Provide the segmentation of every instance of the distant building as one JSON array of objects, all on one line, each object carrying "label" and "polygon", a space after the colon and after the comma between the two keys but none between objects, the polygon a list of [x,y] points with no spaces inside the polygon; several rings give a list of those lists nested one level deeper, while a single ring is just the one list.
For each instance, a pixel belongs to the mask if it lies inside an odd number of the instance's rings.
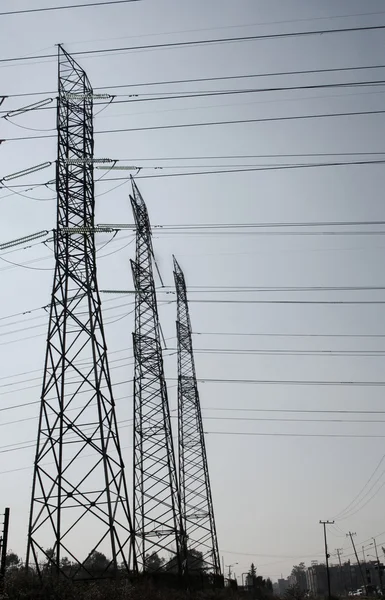
[{"label": "distant building", "polygon": [[286,579],[280,578],[282,579],[278,579],[278,595],[282,598],[285,594],[290,584],[288,579]]},{"label": "distant building", "polygon": [[276,596],[280,596],[279,586],[278,582],[274,582],[273,585],[273,594]]},{"label": "distant building", "polygon": [[[330,583],[331,591],[332,595],[340,595],[345,594],[350,591],[354,592],[365,585],[380,589],[380,581],[377,563],[373,561],[361,564],[361,568],[356,564],[352,564],[348,561],[341,566],[335,565],[329,565]],[[311,566],[307,569],[306,577],[309,591],[315,596],[325,596],[328,592],[327,574],[326,565],[313,562]]]}]

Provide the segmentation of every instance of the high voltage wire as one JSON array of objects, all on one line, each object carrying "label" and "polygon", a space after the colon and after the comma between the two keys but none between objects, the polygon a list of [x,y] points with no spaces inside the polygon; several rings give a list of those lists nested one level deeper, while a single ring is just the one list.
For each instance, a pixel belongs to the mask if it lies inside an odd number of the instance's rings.
[{"label": "high voltage wire", "polygon": [[[357,420],[349,419],[313,419],[303,418],[305,419],[287,418],[259,417],[258,418],[242,417],[222,417],[204,416],[203,421],[211,420],[220,421],[246,421],[269,422],[284,422],[307,423],[315,423],[319,424],[326,423],[335,423],[358,424],[377,424],[384,423],[385,419],[355,419]],[[1,423],[0,426],[6,426],[32,420],[37,420],[38,417],[29,417],[24,419]],[[82,407],[76,407],[77,410]],[[172,418],[177,418],[176,416],[172,416]]]},{"label": "high voltage wire", "polygon": [[[293,222],[272,222],[238,223],[219,223],[215,224],[211,223],[191,224],[156,224],[152,226],[152,230],[156,234],[163,231],[170,232],[175,230],[179,230],[184,232],[190,230],[221,229],[225,230],[229,229],[280,228],[291,228],[295,227],[300,228],[304,227],[309,228],[325,226],[333,227],[360,226],[380,226],[385,225],[385,221],[381,220],[358,220],[356,221],[325,221]],[[135,224],[103,224],[97,226],[108,228],[116,229],[121,231],[129,229],[135,229]],[[14,244],[19,243],[19,240],[15,240],[6,243]],[[38,235],[38,233],[34,233],[27,237]],[[40,245],[49,240],[43,242],[39,242]],[[164,286],[169,288],[173,286]],[[191,287],[198,287],[196,286],[188,286]]]},{"label": "high voltage wire", "polygon": [[249,336],[272,337],[285,337],[302,338],[315,337],[326,338],[324,337],[339,338],[385,338],[385,334],[347,334],[303,333],[287,333],[259,332],[255,333],[235,332],[193,332],[193,335],[197,335],[228,336]]},{"label": "high voltage wire", "polygon": [[[312,437],[322,438],[385,438],[385,435],[369,434],[327,434],[305,433],[294,433],[262,432],[247,432],[225,431],[203,431],[207,435],[247,436],[270,437],[307,437],[314,438]],[[23,442],[18,442],[5,446],[0,447],[0,453],[7,453],[31,448],[37,445],[31,441],[27,443]],[[125,427],[120,424],[120,428]],[[12,446],[18,446],[16,447],[10,447]]]},{"label": "high voltage wire", "polygon": [[[333,167],[348,166],[379,165],[385,164],[385,160],[379,160],[377,161],[351,161],[328,163],[315,163],[292,165],[282,165],[265,167],[241,168],[201,171],[181,173],[175,173],[148,175],[136,175],[134,179],[144,179],[165,178],[191,176],[209,175],[234,174],[238,173],[287,170],[309,168]],[[129,182],[129,177],[116,177],[112,178],[104,178],[102,182],[112,182],[121,181],[125,183]],[[20,187],[31,186],[31,184],[19,184],[12,186],[8,186],[8,188],[16,188]],[[355,235],[357,232],[340,233],[338,232],[334,235]],[[46,186],[46,183],[34,184],[34,187]],[[373,232],[373,234],[383,234],[383,232]],[[288,235],[295,234],[295,231],[287,234]],[[270,235],[277,235],[271,231]],[[301,235],[311,235],[307,233]],[[331,235],[327,231],[326,234]],[[320,233],[325,234],[325,232]]]},{"label": "high voltage wire", "polygon": [[[186,169],[197,168],[206,169],[203,171],[193,171],[170,173],[166,173],[151,175],[135,175],[135,179],[142,179],[161,178],[219,174],[240,173],[262,171],[295,170],[307,168],[335,167],[346,166],[384,165],[385,159],[377,160],[343,161],[322,163],[274,164],[256,165],[252,164],[248,165],[237,164],[233,165],[192,165],[162,166],[128,166],[127,170],[131,171],[136,168],[138,174],[142,169],[149,170]],[[28,187],[29,190],[38,187],[47,186],[50,182],[32,184],[20,184],[9,186],[2,186],[14,194],[34,200],[43,201],[53,200],[55,198],[42,199],[26,196],[22,193],[16,191],[12,191],[13,188],[23,188]],[[97,194],[96,197],[109,193],[130,180],[126,177],[103,178],[103,181],[100,177],[96,182],[107,182],[122,181],[123,183],[118,185],[102,194]],[[118,165],[109,169],[106,173],[109,173],[113,168],[125,170],[127,167]],[[8,141],[16,140],[16,138],[10,138]],[[176,232],[171,229],[172,234]]]},{"label": "high voltage wire", "polygon": [[[367,116],[384,114],[385,110],[369,110],[367,111],[356,111],[337,113],[302,115],[294,115],[279,117],[269,117],[253,119],[245,119],[221,121],[176,124],[152,126],[129,128],[112,129],[106,130],[96,131],[94,135],[99,135],[117,133],[151,131],[201,127],[218,126],[238,124],[245,124],[271,122],[318,119],[355,116]],[[56,138],[55,134],[25,136],[10,138],[6,138],[2,141],[24,141],[28,140]],[[360,161],[354,164],[362,164]],[[324,166],[322,164],[314,166]],[[294,165],[297,167],[302,165]]]},{"label": "high voltage wire", "polygon": [[[293,286],[288,288],[282,287],[272,287],[249,289],[244,289],[241,287],[238,289],[214,289],[210,288],[204,289],[190,290],[190,294],[198,293],[201,294],[246,294],[273,293],[279,293],[283,292],[288,293],[294,293],[303,292],[307,293],[314,292],[320,292],[339,291],[343,292],[350,291],[380,291],[385,289],[385,286],[345,286],[305,287],[300,286],[296,287]],[[166,294],[175,294],[171,291],[167,291]]]},{"label": "high voltage wire", "polygon": [[202,409],[209,411],[253,412],[257,412],[290,413],[301,413],[308,414],[306,413],[327,414],[385,414],[385,411],[381,410],[380,411],[374,410],[368,410],[360,411],[362,410],[339,409],[328,410],[316,409],[290,409],[282,408],[276,409],[266,408],[236,408],[214,407],[206,406]]},{"label": "high voltage wire", "polygon": [[[385,458],[385,453],[381,458],[379,462],[371,475],[359,492],[347,506],[336,515],[335,515],[334,519],[338,520],[343,517],[344,517],[349,513],[357,507],[354,507],[358,500],[358,505],[362,500],[364,498],[360,498],[365,489],[369,484],[379,469]],[[385,473],[383,472],[380,477]],[[369,491],[371,491],[371,487]]]},{"label": "high voltage wire", "polygon": [[[250,337],[254,336],[265,337],[285,337],[302,338],[315,337],[326,338],[330,337],[355,338],[384,338],[385,334],[362,334],[358,333],[350,334],[304,333],[286,333],[264,332],[222,332],[193,332],[194,335],[200,336],[204,335],[209,336],[242,336]],[[46,311],[49,306],[43,306],[1,317],[0,322],[17,317],[24,317],[38,311]],[[21,323],[23,327],[20,331],[25,331],[24,323],[28,321],[44,318],[45,314],[40,316],[24,319],[19,319],[11,323],[6,323],[0,324],[0,327],[7,327]],[[130,306],[132,303],[125,303],[108,308],[103,308],[104,312],[118,308]],[[127,297],[127,292],[113,299],[103,301],[103,305],[109,302],[113,302]],[[165,303],[174,302],[171,299]],[[198,300],[198,302],[204,302],[204,300]],[[300,301],[294,301],[297,303],[303,303]],[[273,300],[265,302],[275,302]],[[159,289],[158,293],[162,291]],[[258,301],[252,301],[253,303]],[[318,301],[323,303],[324,301]],[[44,324],[38,325],[43,326]]]},{"label": "high voltage wire", "polygon": [[[282,409],[242,409],[210,408],[204,407],[204,410],[208,410],[248,412],[261,412],[298,413],[312,413],[316,414],[320,413],[345,414],[385,414],[385,411],[367,411],[345,410],[304,410]],[[380,423],[385,422],[384,420],[365,420],[359,419],[355,420],[349,419],[295,419],[273,418],[269,419],[263,418],[252,418],[246,417],[241,419],[235,417],[235,420],[278,421],[285,421],[289,420],[295,422],[312,422],[323,423],[336,422],[351,423],[355,424],[360,423]],[[35,416],[6,422],[1,422],[0,426],[6,426],[32,420],[36,420],[39,417]],[[205,416],[203,420],[211,419],[220,420],[229,420],[234,418],[232,417],[215,417]],[[124,400],[133,396],[122,396],[124,397],[115,398],[115,401]],[[68,410],[77,410],[82,407],[75,407]],[[176,386],[167,386],[170,388]],[[25,405],[21,404],[20,407]]]},{"label": "high voltage wire", "polygon": [[[197,381],[204,384],[209,383],[243,384],[262,385],[307,386],[316,386],[321,387],[328,386],[335,386],[339,387],[343,386],[352,387],[385,387],[385,381],[333,381],[297,380],[267,380],[245,379],[203,378],[198,378]],[[17,393],[37,387],[41,387],[39,385],[36,385],[3,392],[3,394]],[[132,382],[134,380],[131,379],[113,383],[115,387]],[[19,406],[1,407],[0,411],[11,410]],[[167,378],[167,381],[178,381],[174,378]],[[36,404],[36,402],[30,402],[22,405]],[[84,392],[81,391],[77,394],[84,393]],[[76,384],[76,381],[71,382]],[[71,397],[71,394],[66,395]]]},{"label": "high voltage wire", "polygon": [[95,2],[84,4],[65,5],[46,7],[30,9],[17,10],[15,11],[1,12],[0,16],[5,16],[23,14],[44,12],[62,10],[81,8],[93,7],[109,5],[128,4],[126,3],[137,2],[141,0],[112,0],[104,1],[104,0],[100,2]]},{"label": "high voltage wire", "polygon": [[205,435],[209,435],[248,436],[275,437],[310,437],[333,438],[385,438],[385,435],[376,435],[354,434],[318,434],[289,433],[276,433],[254,432],[245,432],[223,431],[204,431]]},{"label": "high voltage wire", "polygon": [[220,355],[230,355],[269,356],[310,356],[333,357],[337,356],[346,357],[346,356],[359,358],[362,357],[380,357],[385,355],[385,350],[352,350],[348,351],[344,350],[298,350],[288,349],[284,350],[272,349],[262,349],[258,350],[254,349],[250,350],[246,349],[207,349],[197,348],[193,351],[197,354]]},{"label": "high voltage wire", "polygon": [[141,162],[152,161],[157,162],[175,160],[212,160],[216,159],[220,160],[225,159],[240,159],[263,158],[284,158],[303,157],[348,156],[377,155],[384,155],[385,151],[383,152],[352,152],[324,153],[280,154],[237,155],[201,156],[192,156],[184,157],[180,156],[174,157],[131,158],[125,159],[120,157],[119,162],[129,161],[130,162]]},{"label": "high voltage wire", "polygon": [[[374,25],[372,26],[348,27],[342,28],[315,30],[311,30],[295,32],[287,32],[264,34],[249,36],[242,36],[222,38],[212,38],[201,40],[195,40],[157,44],[149,44],[137,46],[121,47],[99,49],[79,51],[70,53],[73,56],[88,56],[120,52],[168,48],[180,48],[194,46],[211,45],[227,43],[255,41],[257,40],[282,39],[296,37],[307,37],[317,35],[348,33],[352,33],[366,31],[379,31],[385,29],[385,25]],[[24,57],[13,57],[0,59],[0,63],[6,63],[23,61],[38,60],[50,58],[57,59],[57,54],[48,54]]]},{"label": "high voltage wire", "polygon": [[[217,81],[223,81],[237,79],[244,79],[270,77],[299,75],[310,74],[319,74],[339,72],[346,72],[369,69],[368,70],[385,68],[385,64],[374,65],[347,67],[303,70],[276,72],[239,75],[215,77],[203,78],[195,78],[163,81],[122,84],[116,85],[94,87],[94,90],[117,89],[136,87],[147,87],[161,85],[171,85],[187,83],[199,83]],[[56,89],[55,91],[29,92],[14,94],[8,94],[6,98],[12,98],[29,96],[57,94]]]},{"label": "high voltage wire", "polygon": [[[381,387],[385,386],[385,381],[347,381],[297,380],[278,380],[236,379],[214,378],[198,378],[197,381],[204,383],[219,383],[242,384],[273,385],[282,385],[307,386],[305,385],[314,386],[328,386],[377,387]],[[168,380],[175,381],[174,377]]]},{"label": "high voltage wire", "polygon": [[[360,506],[356,507],[353,511],[338,518],[339,521],[344,520],[348,518],[350,518],[362,510],[379,492],[385,485],[385,480],[378,489],[374,491],[374,493]],[[379,481],[383,474],[383,472],[381,475],[376,481],[370,489],[362,498],[360,502],[366,497]]]},{"label": "high voltage wire", "polygon": [[[350,352],[319,351],[319,353],[311,351],[267,351],[251,351],[250,354],[273,355],[294,355],[317,356],[321,355],[340,356],[383,356],[385,351],[376,351],[365,353],[361,351],[357,351],[357,355],[354,351]],[[356,414],[373,413],[380,414],[385,411],[346,411],[342,410],[338,411],[286,411],[282,408],[278,412],[317,412],[326,413],[330,412],[343,413],[358,413]],[[29,383],[35,381],[40,381],[41,377],[35,377],[11,382],[0,385],[0,388],[14,387],[25,383]],[[1,378],[0,380],[17,378],[29,373],[40,373],[42,369],[38,369],[29,372],[11,375]],[[132,354],[126,357],[110,360],[109,363],[112,364],[132,359]],[[173,356],[176,352],[176,348],[168,347],[164,349],[168,356]],[[111,369],[124,368],[133,363],[124,362],[123,365],[111,367]],[[247,354],[247,351],[235,351],[228,351],[229,354]],[[265,412],[265,409],[241,409],[244,411]],[[216,353],[221,354],[221,350],[217,351],[208,350],[207,353],[212,354]],[[197,349],[196,353],[206,353],[206,350]],[[231,410],[225,408],[217,409],[209,410]],[[91,364],[93,358],[90,357],[88,362]],[[124,316],[131,313],[125,313]],[[201,380],[204,382],[207,380]]]},{"label": "high voltage wire", "polygon": [[[141,179],[148,179],[169,178],[190,176],[231,174],[251,172],[257,172],[293,170],[308,168],[335,167],[348,166],[381,165],[385,164],[385,160],[379,160],[377,161],[348,161],[324,163],[315,163],[291,165],[283,165],[264,167],[237,168],[216,170],[200,171],[181,173],[173,173],[149,175],[136,175],[134,180]],[[120,181],[129,182],[129,177],[115,177],[113,178],[104,178],[102,182],[113,182]],[[30,186],[33,184],[20,184],[13,186],[7,186],[11,188]],[[7,141],[19,141],[23,138],[12,138]],[[39,184],[34,184],[35,187],[45,186],[46,182]],[[30,136],[22,139],[32,139]]]},{"label": "high voltage wire", "polygon": [[152,226],[153,231],[176,229],[184,230],[195,229],[208,229],[250,228],[273,228],[296,227],[309,227],[332,226],[342,226],[385,225],[385,221],[380,220],[374,221],[365,220],[367,221],[325,221],[293,222],[265,222],[243,223],[212,223],[190,224],[172,224],[156,225]]},{"label": "high voltage wire", "polygon": [[[210,304],[259,304],[304,305],[381,305],[385,304],[385,300],[307,300],[237,300],[217,299],[213,300],[209,299],[193,299],[188,301],[191,303]],[[174,302],[174,300],[170,300],[170,302]]]},{"label": "high voltage wire", "polygon": [[[286,91],[293,91],[354,87],[376,86],[385,85],[385,80],[374,80],[354,82],[342,82],[327,84],[320,84],[293,86],[270,87],[262,88],[230,89],[232,90],[218,90],[179,92],[168,93],[168,95],[161,95],[158,93],[151,97],[146,98],[141,96],[147,96],[150,94],[139,94],[124,100],[116,100],[117,96],[113,98],[113,105],[132,103],[170,100],[209,97],[263,93],[270,93]],[[39,111],[56,110],[56,106],[41,106],[33,109],[34,112]],[[3,118],[7,118],[8,114],[13,111],[2,110],[0,114],[4,114]],[[98,105],[111,105],[111,100],[107,102],[99,102]]]}]

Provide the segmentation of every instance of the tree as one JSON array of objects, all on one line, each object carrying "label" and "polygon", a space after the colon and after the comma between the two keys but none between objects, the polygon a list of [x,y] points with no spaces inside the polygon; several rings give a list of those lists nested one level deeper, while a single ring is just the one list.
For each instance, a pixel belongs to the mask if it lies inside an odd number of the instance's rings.
[{"label": "tree", "polygon": [[187,553],[187,567],[189,572],[204,572],[207,568],[203,557],[203,553],[195,549],[189,549]]},{"label": "tree", "polygon": [[257,600],[264,600],[271,597],[273,589],[272,583],[270,579],[264,579],[261,575],[257,575],[257,570],[253,562],[248,573],[246,579],[246,585],[248,590],[251,594],[253,599],[254,598]]},{"label": "tree", "polygon": [[[204,573],[207,568],[204,560],[203,553],[196,549],[191,548],[187,550],[187,565],[182,565],[188,572],[190,574]],[[165,566],[166,571],[175,573],[178,571],[178,567],[177,558],[174,554],[170,559]]]},{"label": "tree", "polygon": [[301,589],[301,588],[298,584],[294,584],[290,586],[289,586],[285,593],[285,599],[288,600],[304,600],[306,597],[307,593],[306,591]]},{"label": "tree", "polygon": [[306,571],[306,567],[304,562],[302,562],[298,564],[300,565],[294,566],[293,565],[292,574],[293,576],[300,575]]},{"label": "tree", "polygon": [[160,557],[159,556],[155,551],[150,555],[148,553],[145,557],[145,563],[144,561],[145,570],[148,572],[155,572],[162,571],[164,567],[165,559]]},{"label": "tree", "polygon": [[53,561],[54,559],[55,552],[53,548],[49,548],[44,551],[45,556],[45,560],[42,566],[42,571],[45,573],[53,572],[55,568]]},{"label": "tree", "polygon": [[18,568],[21,564],[21,560],[17,554],[11,551],[7,553],[6,558],[5,566],[6,570]]},{"label": "tree", "polygon": [[255,588],[256,586],[257,575],[257,571],[255,566],[254,563],[252,563],[248,572],[246,579],[246,584],[248,588]]},{"label": "tree", "polygon": [[84,563],[84,567],[86,568],[88,572],[94,575],[101,575],[105,573],[112,565],[111,561],[102,553],[94,550],[89,556]]},{"label": "tree", "polygon": [[69,576],[71,573],[73,565],[71,561],[67,558],[69,557],[64,556],[60,561],[60,567],[63,573],[64,573]]},{"label": "tree", "polygon": [[254,563],[252,563],[248,574],[249,574],[252,579],[256,578],[257,574],[257,571],[255,566]]},{"label": "tree", "polygon": [[302,591],[307,591],[306,571],[306,567],[304,562],[302,562],[298,564],[300,565],[293,566],[292,570],[291,575],[294,581],[293,582],[294,585],[300,587],[298,588]]}]

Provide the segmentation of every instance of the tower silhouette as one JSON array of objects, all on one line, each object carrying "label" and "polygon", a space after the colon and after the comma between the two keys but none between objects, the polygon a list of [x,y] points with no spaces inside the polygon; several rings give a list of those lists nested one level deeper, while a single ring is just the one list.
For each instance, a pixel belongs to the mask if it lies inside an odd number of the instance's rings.
[{"label": "tower silhouette", "polygon": [[139,568],[145,571],[156,570],[162,566],[163,570],[182,572],[181,545],[182,536],[181,527],[180,502],[178,487],[167,390],[164,372],[159,321],[153,271],[153,252],[150,221],[145,203],[133,179],[132,180],[132,193],[130,197],[136,225],[136,260],[131,263],[136,294],[135,313],[135,330],[133,340],[135,363],[134,386],[134,495],[133,514],[136,554]]},{"label": "tower silhouette", "polygon": [[[42,563],[70,578],[85,578],[115,574],[119,564],[126,570],[137,567],[133,549],[132,526],[122,456],[120,447],[96,274],[94,211],[93,142],[93,91],[86,74],[64,49],[59,45],[59,94],[57,108],[58,153],[56,166],[57,208],[57,222],[55,234],[55,269],[51,302],[32,492],[26,564],[35,567],[41,574]],[[96,574],[93,560],[97,552],[105,554],[108,560]],[[65,556],[73,563],[70,569],[62,560]]]},{"label": "tower silhouette", "polygon": [[184,275],[174,256],[174,277],[177,295],[177,338],[178,360],[178,429],[180,485],[182,525],[186,537],[187,569],[190,574],[200,569],[217,576],[221,574],[218,546],[205,442],[193,351],[191,323]]}]

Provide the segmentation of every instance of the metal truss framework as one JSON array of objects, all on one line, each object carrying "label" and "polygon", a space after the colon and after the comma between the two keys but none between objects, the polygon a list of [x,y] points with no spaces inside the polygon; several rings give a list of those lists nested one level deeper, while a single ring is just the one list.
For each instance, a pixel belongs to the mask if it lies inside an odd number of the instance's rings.
[{"label": "metal truss framework", "polygon": [[96,577],[92,564],[97,552],[105,554],[109,560],[97,577],[116,574],[118,566],[126,571],[136,566],[133,550],[132,526],[121,450],[118,435],[115,408],[107,359],[107,353],[96,274],[94,227],[93,132],[93,91],[85,73],[59,45],[59,93],[57,113],[58,148],[56,184],[57,188],[57,226],[55,234],[55,270],[52,294],[33,481],[26,564],[36,568],[39,574],[46,568],[74,579]]},{"label": "metal truss framework", "polygon": [[203,553],[203,569],[215,575],[220,575],[220,562],[207,458],[198,388],[197,383],[192,341],[192,331],[184,275],[177,261],[174,256],[174,277],[177,295],[177,337],[178,359],[178,426],[180,488],[183,528],[186,534],[187,544],[187,563],[189,574],[202,567],[202,556],[196,553]]},{"label": "metal truss framework", "polygon": [[161,566],[160,561],[155,561],[155,553],[164,561],[162,569],[181,573],[181,532],[180,503],[166,383],[164,373],[159,321],[153,271],[153,253],[150,224],[146,205],[132,177],[132,193],[130,197],[136,225],[136,260],[131,262],[134,284],[136,292],[135,317],[135,330],[133,340],[135,363],[134,386],[134,500],[133,513],[136,554],[139,568],[145,571],[156,570]]}]

